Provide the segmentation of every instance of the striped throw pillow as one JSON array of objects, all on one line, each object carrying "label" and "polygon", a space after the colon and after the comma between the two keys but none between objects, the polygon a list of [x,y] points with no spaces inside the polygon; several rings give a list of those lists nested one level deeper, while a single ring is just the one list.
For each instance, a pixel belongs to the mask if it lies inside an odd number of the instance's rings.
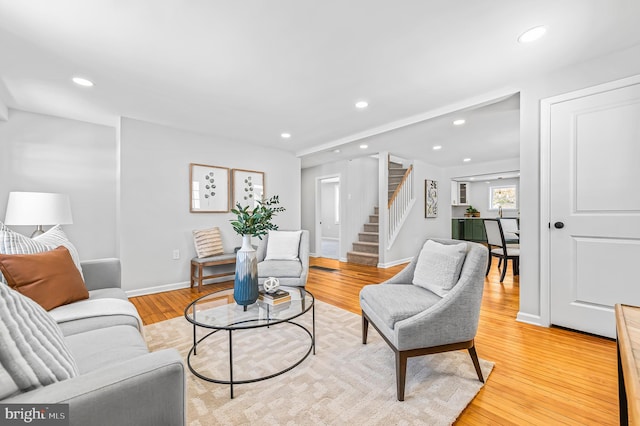
[{"label": "striped throw pillow", "polygon": [[[0,223],[0,250],[0,254],[34,254],[49,251],[59,246],[65,246],[69,251],[73,261],[82,276],[82,272],[78,252],[62,230],[59,224],[55,226],[46,232],[32,239],[19,233],[13,231]],[[6,284],[5,278],[0,273],[0,279],[2,283]]]},{"label": "striped throw pillow", "polygon": [[223,248],[220,231],[218,227],[213,228],[193,231],[194,243],[198,259],[223,254]]},{"label": "striped throw pillow", "polygon": [[44,233],[33,238],[36,241],[44,244],[52,249],[62,246],[67,248],[75,265],[80,272],[81,276],[83,276],[82,271],[79,254],[74,245],[72,244],[60,225],[56,225]]},{"label": "striped throw pillow", "polygon": [[0,285],[0,400],[15,394],[28,391],[60,381],[75,377],[79,374],[75,361],[64,341],[61,330],[52,317],[41,307],[35,302],[4,285]]},{"label": "striped throw pillow", "polygon": [[[0,227],[0,254],[32,254],[45,252],[51,249],[49,246],[18,233],[10,230],[5,227]],[[7,283],[3,275],[0,273],[0,278],[3,284]]]}]

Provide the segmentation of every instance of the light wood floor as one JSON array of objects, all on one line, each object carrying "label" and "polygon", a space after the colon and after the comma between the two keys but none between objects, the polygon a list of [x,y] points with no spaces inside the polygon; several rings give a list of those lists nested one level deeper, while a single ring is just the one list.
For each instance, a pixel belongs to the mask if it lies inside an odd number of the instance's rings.
[{"label": "light wood floor", "polygon": [[[582,425],[599,425],[618,424],[617,380],[616,350],[614,341],[557,328],[544,328],[515,322],[519,304],[518,278],[513,279],[510,268],[504,283],[500,285],[496,261],[486,281],[476,345],[479,357],[495,362],[495,367],[485,386],[462,414],[456,424],[500,424],[554,425],[559,424]],[[338,269],[335,273],[311,268],[307,288],[320,300],[359,314],[358,292],[363,285],[383,281],[401,270],[402,266],[385,269],[348,264],[328,259],[311,259],[311,264]],[[206,286],[202,293],[188,289],[132,298],[146,324],[152,323],[183,315],[184,308],[190,301],[208,292],[231,286],[230,282]]]}]

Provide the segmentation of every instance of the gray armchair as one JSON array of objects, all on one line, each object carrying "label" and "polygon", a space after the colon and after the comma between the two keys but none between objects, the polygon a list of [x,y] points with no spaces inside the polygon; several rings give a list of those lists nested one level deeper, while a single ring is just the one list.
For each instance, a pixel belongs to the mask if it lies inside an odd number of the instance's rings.
[{"label": "gray armchair", "polygon": [[[480,381],[484,382],[473,340],[477,330],[487,262],[487,248],[477,243],[465,242],[468,246],[458,281],[449,292],[442,297],[420,286],[413,284],[418,255],[399,273],[388,281],[375,285],[367,285],[360,291],[360,303],[362,311],[362,340],[365,345],[370,322],[395,353],[396,362],[397,400],[404,401],[404,395],[407,359],[411,357],[464,349],[468,350]],[[433,241],[443,244],[457,244],[463,242],[455,240],[433,239]]]},{"label": "gray armchair", "polygon": [[263,284],[266,279],[270,277],[274,277],[278,278],[281,285],[288,286],[304,287],[307,281],[309,270],[309,230],[301,230],[297,260],[265,260],[269,239],[268,235],[263,236],[258,245],[257,253],[258,269],[258,278],[259,284]]}]

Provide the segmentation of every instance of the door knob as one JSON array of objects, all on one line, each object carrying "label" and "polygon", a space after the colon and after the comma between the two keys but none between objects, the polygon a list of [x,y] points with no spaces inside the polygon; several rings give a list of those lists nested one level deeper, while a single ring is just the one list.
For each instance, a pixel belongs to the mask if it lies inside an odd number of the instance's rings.
[{"label": "door knob", "polygon": [[564,223],[562,222],[555,222],[554,225],[555,228],[558,229],[562,229],[564,227]]}]

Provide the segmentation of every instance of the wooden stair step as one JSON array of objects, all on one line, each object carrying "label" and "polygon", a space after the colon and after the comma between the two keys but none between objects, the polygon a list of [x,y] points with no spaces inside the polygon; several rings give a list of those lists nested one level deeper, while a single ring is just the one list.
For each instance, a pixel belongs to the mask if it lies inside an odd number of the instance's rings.
[{"label": "wooden stair step", "polygon": [[377,266],[378,260],[378,255],[376,254],[367,253],[352,251],[347,252],[347,262],[353,263],[372,266]]},{"label": "wooden stair step", "polygon": [[353,242],[353,248],[354,252],[367,253],[375,254],[378,255],[379,251],[379,243],[375,242],[366,242],[361,241],[357,242]]},{"label": "wooden stair step", "polygon": [[378,224],[379,222],[379,215],[377,214],[373,214],[375,215],[369,215],[369,223],[374,223]]},{"label": "wooden stair step", "polygon": [[389,176],[403,176],[405,173],[407,169],[401,168],[388,168]]},{"label": "wooden stair step", "polygon": [[371,242],[378,243],[379,241],[379,233],[375,232],[361,232],[357,235],[359,235],[359,241],[362,242]]},{"label": "wooden stair step", "polygon": [[364,224],[364,231],[367,232],[378,232],[379,230],[379,224],[377,223],[366,223],[368,224]]}]

